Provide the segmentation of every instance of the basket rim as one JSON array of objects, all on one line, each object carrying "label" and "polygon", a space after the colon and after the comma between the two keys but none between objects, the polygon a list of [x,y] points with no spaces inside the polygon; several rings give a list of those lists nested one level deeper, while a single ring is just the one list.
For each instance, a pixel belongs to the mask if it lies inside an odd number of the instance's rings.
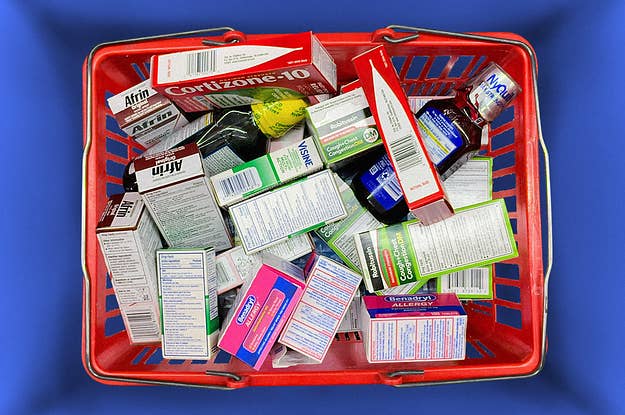
[{"label": "basket rim", "polygon": [[[543,154],[547,229],[547,262],[544,268],[542,328],[539,359],[535,367],[531,359],[518,365],[519,368],[527,365],[534,366],[530,372],[507,376],[480,377],[429,382],[402,382],[403,376],[418,375],[420,371],[399,371],[388,373],[385,378],[379,373],[383,384],[387,384],[398,387],[422,386],[526,378],[537,375],[544,367],[547,343],[548,290],[553,261],[552,216],[549,154],[542,134],[537,79],[537,61],[535,52],[529,43],[522,37],[512,33],[490,33],[483,32],[461,33],[399,25],[390,25],[371,34],[389,43],[399,43],[416,41],[421,33],[438,36],[505,44],[522,48],[531,61],[533,91],[536,116],[538,141]],[[83,306],[82,355],[83,365],[88,374],[95,380],[106,384],[127,385],[153,385],[186,386],[211,389],[230,390],[243,386],[240,375],[228,372],[211,372],[210,374],[227,378],[226,386],[126,377],[108,374],[96,365],[90,352],[91,336],[91,279],[87,264],[86,240],[87,236],[87,188],[88,164],[92,141],[92,115],[93,64],[97,53],[108,47],[147,41],[161,40],[220,32],[240,33],[229,27],[221,27],[150,36],[107,42],[96,45],[87,56],[83,65],[83,122],[84,146],[82,162],[81,233],[81,264],[83,272]],[[229,41],[214,41],[216,45],[237,42],[236,37]],[[407,35],[396,39],[388,36],[393,32]]]}]

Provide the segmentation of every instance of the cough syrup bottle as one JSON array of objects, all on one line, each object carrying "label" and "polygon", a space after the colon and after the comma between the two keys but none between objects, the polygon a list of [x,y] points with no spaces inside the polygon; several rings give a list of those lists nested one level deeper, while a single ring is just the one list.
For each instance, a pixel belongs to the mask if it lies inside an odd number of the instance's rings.
[{"label": "cough syrup bottle", "polygon": [[500,67],[494,63],[490,63],[487,67],[456,90],[456,94],[453,98],[429,101],[415,114],[418,128],[430,157],[442,179],[446,179],[455,171],[478,153],[481,145],[482,129],[496,118],[520,92],[520,86]]}]

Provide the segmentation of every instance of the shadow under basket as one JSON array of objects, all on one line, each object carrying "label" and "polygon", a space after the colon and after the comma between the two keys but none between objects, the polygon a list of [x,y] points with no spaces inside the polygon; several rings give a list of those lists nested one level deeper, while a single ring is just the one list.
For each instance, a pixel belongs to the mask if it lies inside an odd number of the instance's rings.
[{"label": "shadow under basket", "polygon": [[270,35],[246,35],[236,31],[227,31],[224,35],[207,37],[203,31],[186,33],[187,37],[166,36],[103,44],[93,50],[84,63],[84,133],[82,243],[84,280],[83,337],[82,355],[86,370],[94,379],[107,384],[161,384],[224,388],[269,385],[381,384],[406,386],[530,376],[540,371],[545,353],[546,277],[544,272],[541,220],[539,147],[541,140],[533,52],[527,41],[511,33],[487,33],[468,35],[426,30],[402,32],[386,28],[370,33],[328,33],[316,34],[337,63],[339,85],[357,79],[350,58],[379,44],[385,44],[408,95],[445,95],[490,62],[495,61],[520,84],[522,91],[512,104],[490,127],[490,141],[481,154],[493,157],[494,198],[505,198],[520,256],[494,267],[494,301],[471,301],[465,304],[468,320],[466,359],[461,361],[370,364],[366,360],[360,334],[354,333],[337,335],[324,362],[318,365],[306,365],[274,370],[268,358],[260,371],[256,371],[221,350],[212,361],[164,360],[158,345],[130,345],[95,233],[96,224],[109,195],[123,192],[122,175],[127,161],[142,152],[143,148],[121,131],[108,108],[106,99],[149,77],[149,60],[152,55],[202,48],[204,41],[229,42],[259,39]]}]

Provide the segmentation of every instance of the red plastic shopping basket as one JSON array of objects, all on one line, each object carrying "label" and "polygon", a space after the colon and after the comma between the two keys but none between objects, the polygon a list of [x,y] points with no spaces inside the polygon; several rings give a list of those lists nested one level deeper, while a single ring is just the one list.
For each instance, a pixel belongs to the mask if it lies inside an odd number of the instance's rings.
[{"label": "red plastic shopping basket", "polygon": [[[119,130],[105,99],[145,79],[149,72],[148,62],[152,55],[200,48],[204,45],[243,42],[268,36],[263,34],[246,35],[230,28],[213,29],[107,43],[94,48],[84,63],[84,136],[82,228],[82,257],[84,277],[83,341],[82,350],[85,369],[95,380],[110,384],[159,384],[230,388],[259,385],[383,384],[401,386],[530,376],[541,370],[545,352],[548,278],[551,265],[551,227],[548,160],[541,133],[537,92],[535,55],[526,40],[510,33],[462,34],[398,26],[391,26],[371,33],[329,33],[317,35],[337,63],[339,83],[346,83],[356,78],[350,58],[376,45],[385,44],[409,95],[444,95],[493,60],[521,84],[522,92],[490,128],[490,143],[482,150],[494,159],[494,197],[506,199],[520,257],[495,266],[494,301],[472,301],[465,306],[468,314],[467,357],[464,361],[416,363],[368,364],[358,334],[337,336],[323,364],[274,369],[268,361],[258,373],[222,351],[212,362],[163,359],[159,346],[131,345],[125,332],[104,262],[97,245],[95,230],[98,218],[110,194],[122,192],[122,175],[126,162],[143,149]],[[544,270],[541,221],[539,144],[544,152],[546,173],[547,263]],[[208,32],[226,32],[219,36],[206,37]]]}]

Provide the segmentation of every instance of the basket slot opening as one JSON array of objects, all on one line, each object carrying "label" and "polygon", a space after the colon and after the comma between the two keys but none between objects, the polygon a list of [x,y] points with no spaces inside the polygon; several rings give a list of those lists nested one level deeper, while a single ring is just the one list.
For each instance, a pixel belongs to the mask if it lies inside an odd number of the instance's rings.
[{"label": "basket slot opening", "polygon": [[167,361],[168,364],[173,365],[179,365],[184,363],[185,361],[186,360],[176,359],[171,359]]},{"label": "basket slot opening", "polygon": [[504,176],[493,178],[493,192],[499,192],[504,190],[515,189],[516,185],[516,174],[510,174]]},{"label": "basket slot opening", "polygon": [[112,283],[112,279],[111,281],[110,274],[108,273],[106,273],[106,286],[105,284],[106,289],[111,289],[113,288]]},{"label": "basket slot opening", "polygon": [[413,56],[411,60],[409,68],[406,74],[406,79],[411,79],[415,80],[420,78],[422,70],[428,61],[428,56]]},{"label": "basket slot opening", "polygon": [[109,137],[106,137],[106,149],[107,153],[126,159],[128,159],[128,146],[124,143],[122,143]]},{"label": "basket slot opening", "polygon": [[477,305],[489,308],[492,308],[493,306],[492,302],[490,301],[486,301],[474,300],[470,303]]},{"label": "basket slot opening", "polygon": [[134,365],[136,365],[140,363],[146,355],[151,348],[149,347],[144,347],[135,357],[132,361],[131,363]]},{"label": "basket slot opening", "polygon": [[402,78],[406,75],[401,72],[406,71],[407,71],[407,66],[404,70],[404,65],[406,61],[406,57],[404,56],[393,56],[392,55],[391,60],[396,71],[400,78]]},{"label": "basket slot opening", "polygon": [[136,63],[131,63],[132,68],[133,68],[139,77],[144,81],[147,79],[146,73],[150,73],[148,72],[144,73],[142,70],[142,68]]},{"label": "basket slot opening", "polygon": [[519,304],[520,302],[520,287],[516,286],[501,284],[496,284],[496,288],[495,292],[498,299],[506,300],[506,301]]},{"label": "basket slot opening", "polygon": [[495,354],[479,340],[475,340],[476,345],[490,357],[495,357]]},{"label": "basket slot opening", "polygon": [[518,264],[510,263],[495,263],[495,274],[497,278],[502,278],[514,280],[519,280],[519,268]]},{"label": "basket slot opening", "polygon": [[150,356],[145,362],[145,364],[154,365],[160,364],[164,359],[162,355],[162,352],[160,347],[155,347],[154,351],[153,352]]},{"label": "basket slot opening", "polygon": [[450,59],[450,56],[436,56],[433,61],[429,71],[428,70],[427,78],[439,79]]},{"label": "basket slot opening", "polygon": [[118,178],[122,178],[124,173],[125,167],[124,165],[111,160],[107,160],[106,165],[106,174],[110,176]]},{"label": "basket slot opening", "polygon": [[105,337],[110,337],[115,335],[125,330],[125,329],[122,317],[119,313],[118,315],[111,317],[107,318],[105,322]]},{"label": "basket slot opening", "polygon": [[469,71],[466,75],[466,77],[470,77],[474,75],[482,66],[485,62],[486,58],[485,56],[480,56],[475,62],[474,62]]},{"label": "basket slot opening", "polygon": [[120,129],[118,124],[114,117],[111,117],[113,116],[107,114],[106,117],[106,129],[114,134],[118,135],[124,138],[128,137],[127,136],[127,135],[124,131]]},{"label": "basket slot opening", "polygon": [[495,171],[514,166],[515,164],[515,151],[511,151],[506,153],[505,153],[495,157],[493,161],[493,171]]},{"label": "basket slot opening", "polygon": [[513,127],[491,137],[490,141],[491,143],[491,148],[493,151],[511,145],[515,142],[515,132]]},{"label": "basket slot opening", "polygon": [[516,196],[507,196],[509,197],[504,197],[504,199],[508,212],[516,212],[516,205],[517,207],[516,200]]},{"label": "basket slot opening", "polygon": [[510,218],[510,223],[513,234],[517,235],[518,233],[518,229],[517,224],[518,222],[516,218]]},{"label": "basket slot opening", "polygon": [[491,128],[494,129],[498,128],[508,123],[513,121],[515,113],[514,108],[514,106],[509,106],[496,118],[495,118],[491,124]]},{"label": "basket slot opening", "polygon": [[502,305],[496,304],[496,321],[501,324],[518,329],[522,329],[522,324],[521,311],[516,309],[510,308]]},{"label": "basket slot opening", "polygon": [[111,294],[106,296],[105,309],[106,312],[108,312],[119,309],[119,307],[115,294]]},{"label": "basket slot opening", "polygon": [[191,362],[189,363],[199,365],[207,364],[209,362],[206,360],[191,360]]},{"label": "basket slot opening", "polygon": [[446,77],[450,78],[457,78],[461,77],[468,66],[472,60],[473,60],[474,56],[462,55],[464,56],[459,56],[453,66]]},{"label": "basket slot opening", "polygon": [[114,183],[107,182],[109,183],[106,183],[106,189],[107,197],[109,197],[115,194],[124,193],[124,187],[118,184]]},{"label": "basket slot opening", "polygon": [[472,343],[473,342],[467,341],[466,346],[466,355],[467,359],[480,359],[484,357]]},{"label": "basket slot opening", "polygon": [[150,74],[150,64],[149,60],[147,60],[143,62],[143,66],[146,74]]},{"label": "basket slot opening", "polygon": [[222,350],[219,350],[219,351],[215,357],[214,362],[216,364],[227,364],[231,362],[232,356],[228,353]]}]

